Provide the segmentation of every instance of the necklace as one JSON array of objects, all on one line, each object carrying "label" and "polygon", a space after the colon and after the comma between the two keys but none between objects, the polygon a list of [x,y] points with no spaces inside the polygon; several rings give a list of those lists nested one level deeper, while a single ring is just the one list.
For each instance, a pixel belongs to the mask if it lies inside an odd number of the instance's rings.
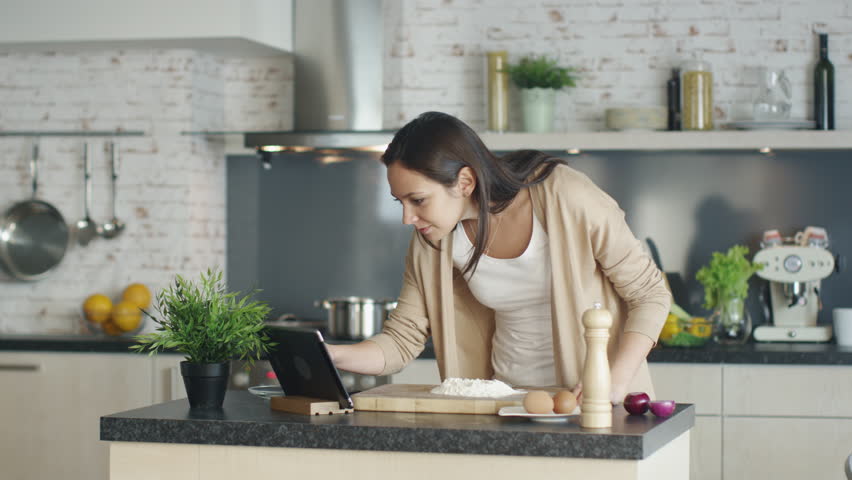
[{"label": "necklace", "polygon": [[[483,252],[484,254],[488,254],[493,243],[496,238],[503,216],[495,216],[497,219],[495,223],[494,231],[491,233],[490,237],[487,242],[486,246]],[[472,234],[474,232],[473,227],[471,227]],[[476,239],[476,235],[474,233],[474,240]]]}]

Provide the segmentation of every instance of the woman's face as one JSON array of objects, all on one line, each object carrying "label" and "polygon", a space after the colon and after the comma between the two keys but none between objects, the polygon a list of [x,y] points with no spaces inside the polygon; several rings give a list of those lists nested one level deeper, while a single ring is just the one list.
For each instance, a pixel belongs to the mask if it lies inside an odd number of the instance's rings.
[{"label": "woman's face", "polygon": [[435,244],[451,232],[459,221],[467,217],[471,209],[471,196],[474,185],[470,177],[470,168],[464,167],[455,186],[448,188],[418,172],[405,168],[398,160],[388,167],[387,176],[392,196],[403,205],[403,224],[412,225],[425,237]]}]

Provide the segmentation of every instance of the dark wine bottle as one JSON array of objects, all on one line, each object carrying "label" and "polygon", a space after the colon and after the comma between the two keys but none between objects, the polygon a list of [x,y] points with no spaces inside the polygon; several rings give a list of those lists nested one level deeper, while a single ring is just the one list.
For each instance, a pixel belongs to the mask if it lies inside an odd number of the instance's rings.
[{"label": "dark wine bottle", "polygon": [[816,126],[816,130],[834,130],[834,68],[828,57],[828,38],[827,34],[819,34],[820,55],[814,71],[814,107]]},{"label": "dark wine bottle", "polygon": [[680,74],[679,69],[673,69],[671,78],[667,82],[668,118],[668,130],[672,131],[677,130],[681,130],[680,107],[681,100],[680,97]]}]

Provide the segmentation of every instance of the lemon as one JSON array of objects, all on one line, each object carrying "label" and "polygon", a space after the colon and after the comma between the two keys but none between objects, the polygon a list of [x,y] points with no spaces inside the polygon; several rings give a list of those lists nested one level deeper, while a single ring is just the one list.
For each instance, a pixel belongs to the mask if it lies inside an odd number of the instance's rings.
[{"label": "lemon", "polygon": [[113,323],[111,319],[102,323],[101,327],[104,333],[111,336],[119,336],[124,332],[120,328]]},{"label": "lemon", "polygon": [[152,297],[150,290],[144,285],[137,282],[126,287],[122,295],[122,300],[135,304],[139,308],[145,309],[149,307]]},{"label": "lemon", "polygon": [[93,323],[102,323],[108,320],[110,316],[113,307],[112,302],[108,297],[102,294],[95,294],[88,297],[83,304],[83,309],[86,319]]},{"label": "lemon", "polygon": [[690,326],[688,330],[693,336],[704,338],[709,337],[712,333],[712,326],[705,318],[701,317],[694,317]]},{"label": "lemon", "polygon": [[121,301],[113,308],[111,320],[120,331],[125,332],[136,329],[141,324],[141,312],[138,306],[134,303],[127,301]]}]

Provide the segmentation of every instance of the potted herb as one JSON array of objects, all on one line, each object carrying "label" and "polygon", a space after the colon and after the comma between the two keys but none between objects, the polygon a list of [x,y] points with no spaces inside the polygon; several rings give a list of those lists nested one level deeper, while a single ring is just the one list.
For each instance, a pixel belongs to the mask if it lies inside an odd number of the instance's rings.
[{"label": "potted herb", "polygon": [[505,70],[515,85],[520,89],[521,98],[523,127],[526,132],[546,133],[552,130],[556,91],[563,88],[576,86],[576,77],[574,68],[558,66],[556,60],[549,59],[545,56],[537,57],[532,56],[522,58],[519,63],[512,65],[507,65]]},{"label": "potted herb", "polygon": [[709,265],[703,267],[696,273],[696,279],[704,286],[705,296],[704,307],[714,311],[710,319],[713,324],[717,326],[716,340],[722,342],[745,342],[748,338],[751,328],[751,323],[748,312],[744,310],[744,301],[748,294],[748,280],[756,272],[762,268],[762,264],[756,264],[745,258],[749,251],[747,247],[740,245],[734,245],[726,253],[714,252]]},{"label": "potted herb", "polygon": [[270,310],[266,305],[257,301],[249,301],[251,294],[238,299],[240,292],[227,293],[220,271],[208,270],[201,274],[199,282],[195,283],[177,275],[172,285],[157,294],[155,305],[158,315],[149,314],[157,325],[155,332],[136,336],[137,343],[131,349],[141,352],[147,351],[151,355],[167,349],[181,352],[187,357],[180,365],[191,408],[221,408],[224,400],[230,369],[230,361],[234,358],[246,359],[250,365],[271,347],[270,340],[263,331],[265,318]]}]

